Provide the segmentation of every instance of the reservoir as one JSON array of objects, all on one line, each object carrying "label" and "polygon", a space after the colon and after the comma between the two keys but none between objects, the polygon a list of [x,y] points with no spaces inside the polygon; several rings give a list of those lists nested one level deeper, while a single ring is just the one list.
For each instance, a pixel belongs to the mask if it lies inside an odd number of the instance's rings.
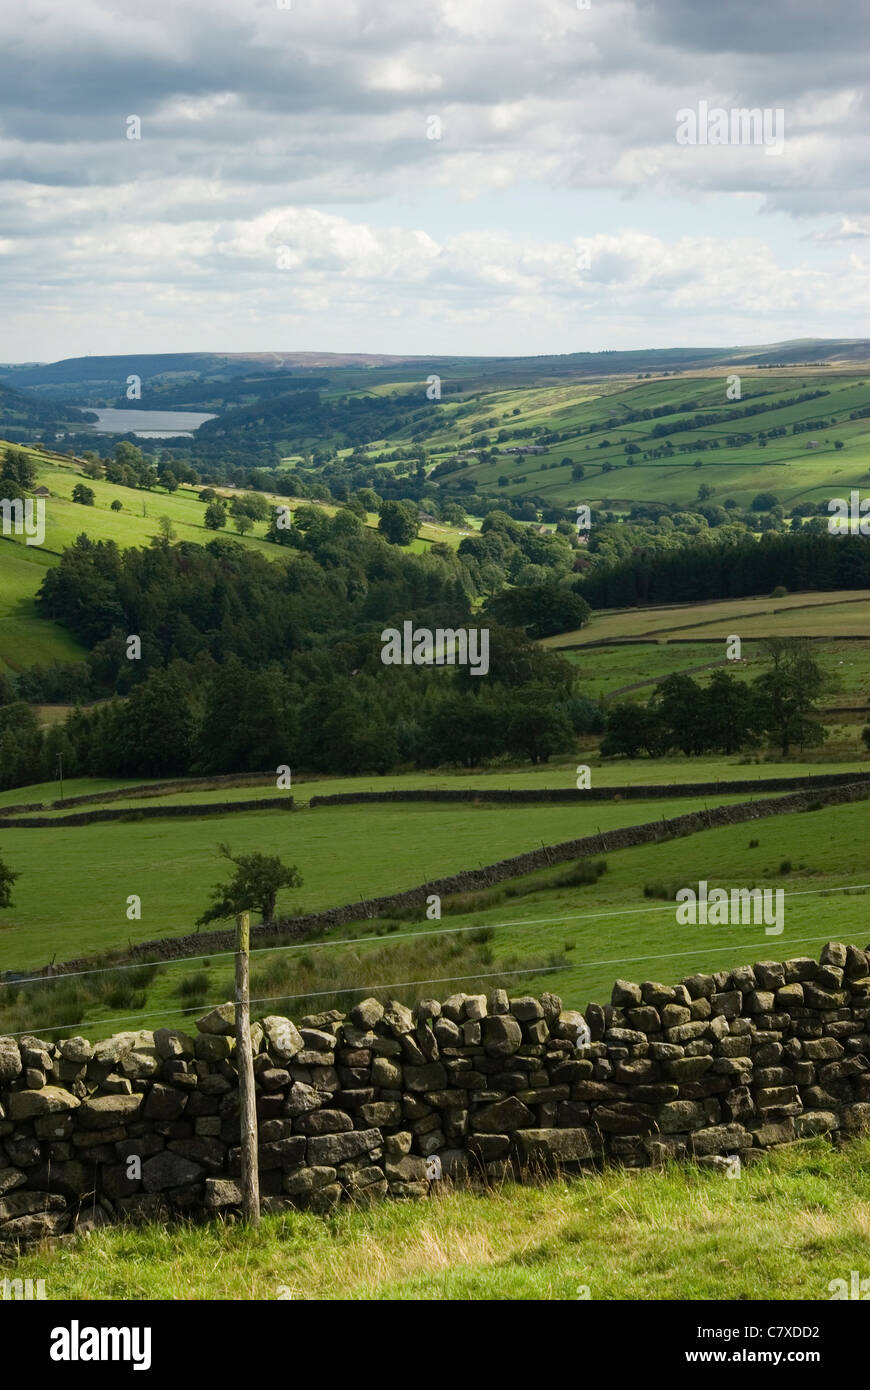
[{"label": "reservoir", "polygon": [[193,432],[206,421],[215,418],[214,413],[122,409],[112,408],[98,409],[83,405],[82,409],[87,410],[98,417],[98,432],[122,434],[132,432],[144,438],[169,438],[182,435],[192,436]]}]

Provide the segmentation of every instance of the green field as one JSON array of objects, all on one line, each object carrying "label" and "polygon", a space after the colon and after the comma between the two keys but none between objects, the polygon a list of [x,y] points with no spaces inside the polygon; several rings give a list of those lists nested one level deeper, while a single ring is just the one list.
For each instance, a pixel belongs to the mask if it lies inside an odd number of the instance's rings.
[{"label": "green field", "polygon": [[556,650],[605,642],[705,638],[725,638],[733,632],[742,637],[798,634],[809,637],[866,636],[870,617],[870,592],[862,590],[791,594],[782,598],[756,597],[677,605],[665,605],[605,611],[595,614],[586,627],[543,639],[542,645]]},{"label": "green field", "polygon": [[[605,761],[591,753],[587,763],[592,770],[593,786],[662,785],[685,783],[809,776],[850,771],[870,771],[870,757],[849,760],[747,759],[740,757],[686,757],[677,755],[659,759],[634,761],[623,759]],[[324,777],[313,774],[294,775],[290,795],[301,805],[315,796],[399,790],[504,789],[522,790],[575,788],[578,761],[562,759],[540,766],[496,767],[467,772],[413,772],[351,777]],[[184,791],[170,789],[150,791],[148,780],[81,778],[64,780],[64,798],[99,795],[93,806],[134,808],[137,799],[148,805],[233,801],[266,797],[283,798],[289,793],[275,786],[275,779],[267,774],[253,774],[241,785],[217,786],[205,779],[205,787]],[[89,804],[50,809],[61,793],[58,781],[0,791],[0,814],[4,807],[25,806],[32,808],[24,814],[61,814],[90,810]],[[116,791],[142,789],[142,797],[116,796]]]},{"label": "green field", "polygon": [[[225,835],[236,849],[261,848],[300,864],[307,883],[279,903],[284,913],[333,905],[372,893],[390,893],[441,874],[602,828],[606,869],[597,880],[584,881],[566,864],[444,901],[442,920],[428,921],[422,908],[339,927],[289,947],[261,948],[255,953],[251,995],[262,1011],[301,1012],[350,1003],[363,992],[406,999],[502,983],[518,992],[555,991],[573,1008],[608,998],[614,977],[675,979],[692,971],[813,953],[829,938],[864,941],[870,860],[865,832],[866,801],[693,833],[679,840],[608,852],[606,831],[696,809],[703,799],[671,801],[616,802],[587,808],[427,806],[326,808],[292,815],[257,813],[189,822],[181,854],[175,822],[138,822],[59,829],[4,831],[3,857],[23,874],[0,934],[0,968],[22,968],[191,929],[195,908],[222,874],[214,843]],[[127,1026],[181,1023],[232,995],[230,955],[137,969],[127,975],[4,989],[0,1026],[9,1030],[80,1027],[95,1038]],[[712,886],[772,886],[785,892],[784,932],[768,933],[761,924],[725,928],[676,926],[675,890],[704,879]],[[142,921],[127,922],[123,912],[129,892],[142,897]],[[47,894],[38,870],[47,852],[57,866]],[[709,798],[711,807],[734,798]]]},{"label": "green field", "polygon": [[[508,497],[540,496],[563,506],[606,501],[620,509],[639,501],[692,503],[702,482],[713,488],[713,503],[731,497],[745,508],[759,491],[773,491],[786,507],[802,500],[823,501],[866,483],[870,466],[870,383],[865,372],[829,369],[813,372],[741,373],[742,399],[729,404],[725,397],[725,370],[688,373],[640,382],[612,377],[566,385],[533,386],[479,394],[470,401],[446,400],[439,408],[445,427],[426,439],[434,460],[472,449],[483,434],[502,451],[496,461],[481,463],[472,458],[462,475],[483,491],[501,490]],[[660,419],[627,421],[627,413],[695,402],[693,410],[666,420],[716,413],[722,420],[659,438],[652,433]],[[539,455],[507,455],[506,448],[536,443],[535,430],[555,431],[560,438]],[[729,436],[756,434],[784,427],[783,437],[739,445],[726,443]],[[642,454],[671,440],[674,456],[644,461]],[[834,423],[822,429],[792,434],[793,425],[824,418]],[[584,465],[585,479],[575,482],[563,457]],[[793,396],[823,389],[827,396],[785,405]],[[758,403],[766,408],[754,416],[740,417],[740,408]],[[628,444],[637,445],[640,454],[626,456]],[[717,447],[697,448],[704,442],[716,441]],[[532,430],[530,437],[513,433]]]},{"label": "green field", "polygon": [[856,1139],[837,1151],[824,1140],[806,1140],[762,1157],[733,1182],[688,1164],[662,1170],[615,1171],[533,1186],[507,1184],[484,1195],[459,1191],[422,1202],[388,1202],[368,1211],[347,1209],[325,1218],[301,1211],[265,1216],[256,1233],[222,1223],[102,1229],[55,1250],[26,1254],[7,1269],[16,1278],[43,1278],[48,1300],[395,1300],[399,1301],[488,1300],[829,1300],[832,1281],[866,1269],[867,1227],[870,1216],[870,1139]]},{"label": "green field", "polygon": [[[743,640],[740,662],[730,662],[724,655],[724,644],[720,639],[692,642],[662,638],[654,642],[634,643],[620,641],[612,645],[590,646],[564,649],[580,681],[580,693],[592,699],[623,697],[644,698],[650,694],[654,685],[673,674],[689,674],[703,684],[716,669],[725,668],[738,679],[751,680],[761,673],[764,653],[758,640]],[[864,640],[818,640],[814,647],[814,654],[831,684],[822,701],[823,708],[867,710],[870,705],[870,641]]]},{"label": "green field", "polygon": [[37,613],[35,598],[47,566],[55,561],[42,548],[15,542],[8,538],[0,537],[0,671],[5,666],[14,671],[33,665],[54,661],[65,662],[81,659],[85,651],[66,630],[57,623],[40,618]]},{"label": "green field", "polygon": [[[763,780],[769,777],[807,777],[850,770],[870,772],[870,758],[805,762],[799,759],[683,758],[679,755],[636,762],[621,758],[608,763],[593,755],[588,760],[595,787],[624,787],[628,785],[670,785],[674,783]],[[537,767],[483,767],[468,774],[457,771],[390,773],[383,777],[319,777],[314,773],[293,776],[291,795],[301,804],[313,796],[337,795],[341,792],[412,791],[436,788],[442,791],[512,787],[514,791],[577,786],[577,760],[562,759]],[[64,797],[100,795],[99,806],[128,806],[134,810],[136,798],[116,797],[113,792],[143,787],[142,802],[149,806],[182,802],[235,801],[262,796],[286,796],[266,773],[251,775],[244,785],[217,787],[211,783],[195,791],[149,791],[149,781],[104,777],[64,778]],[[60,795],[60,783],[52,781],[0,792],[0,813],[4,806],[30,806],[36,814],[49,807]],[[85,805],[68,807],[69,812],[90,809]]]},{"label": "green field", "polygon": [[[190,931],[213,886],[226,872],[215,846],[225,840],[238,853],[259,850],[299,866],[305,885],[279,896],[279,913],[314,911],[364,897],[394,893],[437,877],[484,864],[548,844],[704,807],[705,798],[680,798],[677,812],[667,800],[564,806],[428,805],[327,807],[290,813],[268,810],[180,821],[162,820],[0,831],[2,859],[23,876],[15,886],[14,904],[0,922],[0,968],[40,966],[52,958],[65,959],[133,942]],[[126,920],[126,898],[135,893],[143,900],[141,921]],[[706,798],[710,806],[740,798]]]}]

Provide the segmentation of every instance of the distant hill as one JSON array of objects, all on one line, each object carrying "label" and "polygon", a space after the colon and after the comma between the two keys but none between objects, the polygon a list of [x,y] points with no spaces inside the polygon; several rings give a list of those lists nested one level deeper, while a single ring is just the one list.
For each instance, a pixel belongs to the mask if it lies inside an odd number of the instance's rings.
[{"label": "distant hill", "polygon": [[274,372],[327,373],[336,385],[350,385],[350,378],[372,382],[406,379],[430,372],[460,374],[470,382],[500,379],[512,385],[550,379],[700,369],[737,364],[762,366],[870,363],[870,339],[802,339],[770,344],[699,348],[656,348],[640,350],[590,352],[522,357],[429,356],[296,351],[225,353],[128,354],[80,357],[40,364],[0,365],[0,381],[12,386],[50,391],[99,391],[113,399],[122,394],[129,374],[165,388],[185,382],[223,381]]},{"label": "distant hill", "polygon": [[28,391],[16,389],[0,382],[0,437],[11,442],[27,442],[35,435],[42,435],[56,428],[58,432],[85,424],[85,418],[81,411],[67,405],[49,401]]}]

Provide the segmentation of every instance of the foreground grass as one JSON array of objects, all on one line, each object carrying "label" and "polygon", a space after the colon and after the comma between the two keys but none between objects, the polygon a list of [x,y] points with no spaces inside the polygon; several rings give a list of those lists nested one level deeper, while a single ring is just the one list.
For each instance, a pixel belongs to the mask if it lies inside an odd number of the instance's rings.
[{"label": "foreground grass", "polygon": [[619,1170],[525,1188],[510,1183],[486,1196],[461,1191],[422,1202],[388,1202],[370,1211],[348,1210],[326,1218],[303,1212],[266,1216],[256,1233],[221,1223],[103,1229],[59,1249],[28,1255],[2,1273],[45,1280],[48,1299],[227,1300],[277,1299],[404,1300],[457,1299],[578,1299],[584,1285],[597,1300],[829,1300],[831,1279],[870,1274],[870,1140],[862,1138],[834,1151],[824,1140],[807,1141],[770,1154],[732,1181],[690,1165],[672,1166],[664,1172]]}]

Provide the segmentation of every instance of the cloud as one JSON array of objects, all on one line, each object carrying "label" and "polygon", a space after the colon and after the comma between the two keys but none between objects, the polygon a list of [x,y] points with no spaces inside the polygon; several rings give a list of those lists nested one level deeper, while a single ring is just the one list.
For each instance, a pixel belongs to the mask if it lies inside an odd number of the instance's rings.
[{"label": "cloud", "polygon": [[[374,305],[394,329],[398,318],[425,330],[435,318],[496,320],[507,304],[546,307],[557,333],[570,335],[573,312],[586,332],[600,309],[595,287],[607,283],[613,319],[647,327],[646,342],[659,341],[661,296],[669,294],[691,314],[715,314],[714,337],[753,303],[812,315],[805,330],[862,302],[862,262],[849,265],[850,293],[839,291],[841,245],[863,241],[870,205],[864,170],[869,131],[861,9],[848,0],[706,6],[691,0],[594,0],[586,10],[571,0],[425,0],[292,0],[286,9],[269,0],[154,0],[145,8],[118,0],[81,0],[60,10],[55,0],[0,10],[0,49],[6,58],[0,119],[0,245],[17,278],[0,299],[5,314],[55,312],[58,285],[82,308],[89,331],[118,336],[109,303],[152,338],[179,328],[190,340],[190,306],[237,303],[240,325],[256,307],[264,331],[279,332],[286,319],[268,307],[276,250],[284,245],[296,280],[282,292],[302,332],[334,335],[339,289],[343,332]],[[534,192],[582,225],[586,196],[655,197],[676,230],[653,251],[640,224],[614,235],[585,286],[565,289],[560,267],[573,261],[569,238],[527,233]],[[756,147],[680,147],[675,140],[676,112],[703,99],[712,105],[784,108],[786,150],[775,160]],[[714,199],[741,200],[739,246],[753,249],[733,271],[727,244],[681,239],[681,208],[711,206]],[[776,213],[808,228],[813,261],[796,278],[821,290],[819,302],[803,292],[777,243]],[[50,355],[50,323],[24,328],[29,354]],[[440,211],[438,235],[414,217],[414,202],[434,198]],[[130,115],[141,118],[141,140],[126,139]],[[334,211],[352,206],[359,218],[343,219]],[[764,261],[766,280],[760,287],[753,277]],[[505,348],[495,328],[486,340]],[[758,213],[768,215],[762,243]]]}]

